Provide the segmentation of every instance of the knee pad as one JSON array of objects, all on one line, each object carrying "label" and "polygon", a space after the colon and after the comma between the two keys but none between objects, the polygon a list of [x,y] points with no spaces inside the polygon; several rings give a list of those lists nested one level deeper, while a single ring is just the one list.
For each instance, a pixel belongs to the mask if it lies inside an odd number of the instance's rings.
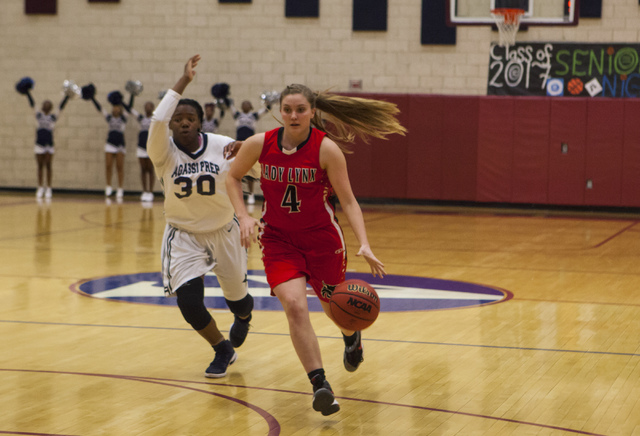
[{"label": "knee pad", "polygon": [[227,305],[232,313],[240,317],[245,317],[251,314],[254,306],[254,302],[253,298],[249,293],[243,298],[236,301],[232,301],[225,298]]},{"label": "knee pad", "polygon": [[178,306],[185,320],[196,330],[202,330],[209,324],[212,318],[204,304],[204,281],[200,278],[196,278],[182,285],[176,292]]}]

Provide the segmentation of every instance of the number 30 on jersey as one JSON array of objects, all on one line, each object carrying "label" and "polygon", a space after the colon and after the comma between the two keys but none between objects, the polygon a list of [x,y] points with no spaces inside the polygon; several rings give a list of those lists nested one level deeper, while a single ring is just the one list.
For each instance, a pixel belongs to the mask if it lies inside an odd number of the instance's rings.
[{"label": "number 30 on jersey", "polygon": [[[209,174],[200,175],[196,180],[196,190],[198,194],[205,196],[210,196],[215,194],[215,178]],[[182,199],[191,196],[193,192],[193,181],[188,177],[181,176],[174,179],[174,184],[179,185],[181,190],[180,192],[175,192],[176,197]]]}]

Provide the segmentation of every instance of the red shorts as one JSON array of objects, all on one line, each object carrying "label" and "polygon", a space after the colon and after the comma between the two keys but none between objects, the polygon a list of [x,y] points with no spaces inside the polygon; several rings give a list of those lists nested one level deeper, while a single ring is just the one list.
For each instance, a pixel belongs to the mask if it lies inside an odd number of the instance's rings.
[{"label": "red shorts", "polygon": [[282,232],[267,225],[259,237],[266,277],[271,289],[284,282],[300,277],[306,277],[307,282],[322,301],[329,301],[330,293],[322,292],[324,285],[334,286],[344,281],[347,263],[346,248],[341,228],[337,225],[305,232]]}]

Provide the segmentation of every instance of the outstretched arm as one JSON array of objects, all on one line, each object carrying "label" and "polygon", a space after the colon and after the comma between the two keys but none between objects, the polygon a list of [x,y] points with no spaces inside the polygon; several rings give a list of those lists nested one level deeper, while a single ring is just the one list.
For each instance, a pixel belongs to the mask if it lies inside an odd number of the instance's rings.
[{"label": "outstretched arm", "polygon": [[93,97],[92,95],[91,100],[98,111],[102,113],[102,108],[98,101],[96,100],[94,96]]},{"label": "outstretched arm", "polygon": [[325,137],[321,143],[320,154],[320,163],[327,173],[330,182],[337,195],[343,210],[361,247],[355,256],[363,256],[369,265],[374,278],[377,275],[381,277],[386,274],[383,263],[375,257],[370,247],[367,236],[363,215],[360,207],[352,191],[347,171],[346,160],[343,153],[334,142]]},{"label": "outstretched arm", "polygon": [[33,98],[28,90],[27,91],[25,94],[27,97],[30,105],[33,109],[35,107],[35,103],[33,99]]},{"label": "outstretched arm", "polygon": [[185,65],[183,74],[180,78],[176,83],[172,89],[177,93],[181,95],[184,91],[189,83],[192,81],[196,74],[195,69],[197,65],[201,58],[198,54],[190,58]]},{"label": "outstretched arm", "polygon": [[123,107],[130,113],[132,113],[132,110],[135,96],[133,95],[135,94],[131,94],[130,97],[130,99],[128,105],[123,103]]},{"label": "outstretched arm", "polygon": [[162,167],[168,159],[170,151],[170,140],[169,123],[181,97],[187,85],[192,81],[195,74],[194,69],[201,58],[198,54],[188,60],[186,64],[182,75],[173,88],[167,91],[153,113],[151,120],[147,145],[147,151],[153,163],[156,168]]},{"label": "outstretched arm", "polygon": [[270,110],[270,106],[260,108],[257,112],[256,110],[255,115],[256,120],[257,120],[269,110]]},{"label": "outstretched arm", "polygon": [[236,119],[240,114],[239,110],[235,107],[233,101],[231,101],[229,105],[230,106],[228,106],[233,118]]},{"label": "outstretched arm", "polygon": [[69,99],[69,97],[70,96],[66,95],[61,102],[59,106],[59,111],[62,111],[67,103]]},{"label": "outstretched arm", "polygon": [[130,108],[129,113],[140,123],[144,117],[143,115],[133,108]]}]

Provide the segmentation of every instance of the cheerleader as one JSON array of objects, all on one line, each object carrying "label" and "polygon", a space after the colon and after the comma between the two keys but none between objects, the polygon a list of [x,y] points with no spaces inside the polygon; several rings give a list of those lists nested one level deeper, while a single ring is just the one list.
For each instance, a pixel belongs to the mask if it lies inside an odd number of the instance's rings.
[{"label": "cheerleader", "polygon": [[95,96],[91,96],[91,100],[97,109],[105,118],[109,126],[106,144],[104,148],[106,161],[106,179],[105,196],[108,197],[113,193],[112,182],[112,175],[114,163],[116,167],[118,180],[118,187],[116,193],[116,199],[121,200],[123,196],[124,168],[124,158],[126,151],[124,134],[127,121],[127,117],[124,110],[125,105],[122,101],[122,94],[118,91],[111,92],[108,98],[112,106],[112,110],[110,114],[96,101]]},{"label": "cheerleader", "polygon": [[[246,100],[242,102],[241,106],[242,112],[236,109],[232,101],[230,106],[236,125],[236,141],[243,141],[255,134],[256,124],[260,117],[270,109],[270,107],[264,107],[257,111],[253,111],[253,107],[250,101]],[[254,179],[248,177],[246,178],[248,190],[247,204],[251,205],[255,204],[255,196],[253,191],[254,183]]]},{"label": "cheerleader", "polygon": [[[53,112],[53,103],[49,100],[43,101],[41,110],[35,110],[35,103],[28,89],[24,92],[28,99],[30,105],[35,111],[36,126],[35,153],[37,164],[38,187],[36,193],[37,200],[44,196],[47,200],[52,197],[52,162],[54,151],[53,131],[60,114],[70,97],[65,96],[61,102],[57,110]],[[46,186],[45,184],[45,171],[46,173]]]},{"label": "cheerleader", "polygon": [[[129,105],[132,114],[138,122],[140,126],[138,137],[137,156],[139,161],[141,172],[142,189],[141,202],[152,202],[154,198],[153,191],[155,176],[152,162],[147,153],[147,143],[151,118],[156,105],[149,101],[144,104],[144,114],[140,114],[139,112],[132,108],[132,104]],[[130,101],[133,102],[133,95]]]},{"label": "cheerleader", "polygon": [[215,107],[214,103],[205,103],[204,108],[204,116],[202,124],[202,132],[205,133],[216,133],[216,132],[225,113],[223,109],[220,112],[220,118],[214,117]]}]

